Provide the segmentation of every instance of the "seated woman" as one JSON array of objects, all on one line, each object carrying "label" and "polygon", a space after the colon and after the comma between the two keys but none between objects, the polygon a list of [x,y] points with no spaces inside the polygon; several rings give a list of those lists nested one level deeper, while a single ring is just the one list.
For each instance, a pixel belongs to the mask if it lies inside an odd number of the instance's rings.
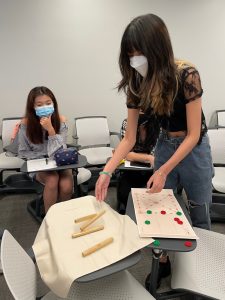
[{"label": "seated woman", "polygon": [[[59,115],[57,102],[55,97],[51,90],[42,86],[33,88],[28,95],[25,116],[21,122],[18,134],[19,144],[18,151],[18,155],[20,158],[31,159],[35,159],[47,157],[52,158],[56,151],[61,148],[66,148],[66,140],[68,129],[65,123],[65,117]],[[73,187],[72,173],[70,169],[58,171],[40,171],[35,174],[37,180],[45,185],[43,194],[45,213],[47,212],[49,208],[59,200],[60,201],[71,199]]]},{"label": "seated woman", "polygon": [[[150,116],[140,112],[138,123],[137,134],[136,139],[136,143],[134,147],[131,152],[129,152],[125,159],[131,161],[149,163],[149,167],[154,165],[154,147],[156,143],[159,133],[159,126],[155,116]],[[122,214],[125,213],[128,197],[132,187],[135,188],[145,188],[151,174],[147,171],[138,169],[136,170],[125,170],[121,171],[118,183],[117,193],[118,205],[118,212]],[[127,124],[127,120],[125,119],[122,124],[121,131],[121,137],[122,139],[125,135]]]}]

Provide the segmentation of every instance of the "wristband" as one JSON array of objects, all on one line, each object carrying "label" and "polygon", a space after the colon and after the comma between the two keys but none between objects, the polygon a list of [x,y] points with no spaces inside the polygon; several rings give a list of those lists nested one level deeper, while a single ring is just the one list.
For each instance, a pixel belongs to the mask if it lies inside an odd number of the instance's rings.
[{"label": "wristband", "polygon": [[104,171],[99,172],[100,175],[106,175],[110,177],[111,179],[112,175],[110,172]]},{"label": "wristband", "polygon": [[162,176],[164,179],[165,181],[166,179],[166,175],[162,172],[159,170],[157,170],[158,175]]}]

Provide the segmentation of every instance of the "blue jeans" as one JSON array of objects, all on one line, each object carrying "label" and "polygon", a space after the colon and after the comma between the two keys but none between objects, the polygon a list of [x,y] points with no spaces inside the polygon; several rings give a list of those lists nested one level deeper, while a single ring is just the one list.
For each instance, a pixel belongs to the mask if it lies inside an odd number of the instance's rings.
[{"label": "blue jeans", "polygon": [[[196,145],[190,153],[169,173],[164,188],[176,190],[177,186],[180,185],[184,188],[187,196],[189,206],[189,210],[193,226],[194,226],[206,229],[210,229],[211,226],[209,210],[212,199],[212,178],[214,173],[213,168],[211,152],[207,134],[205,134],[200,145]],[[166,161],[168,161],[183,141],[185,137],[170,137],[164,132],[160,134],[155,151],[155,170],[159,169]]]}]

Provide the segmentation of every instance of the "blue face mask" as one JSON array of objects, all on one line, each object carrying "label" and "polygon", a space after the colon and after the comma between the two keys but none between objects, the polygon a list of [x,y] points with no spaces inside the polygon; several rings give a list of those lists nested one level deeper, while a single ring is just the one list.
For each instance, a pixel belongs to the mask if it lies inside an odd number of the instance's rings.
[{"label": "blue face mask", "polygon": [[54,110],[54,108],[53,104],[49,105],[46,105],[38,107],[35,108],[35,112],[37,116],[41,118],[42,117],[47,117],[53,114]]}]

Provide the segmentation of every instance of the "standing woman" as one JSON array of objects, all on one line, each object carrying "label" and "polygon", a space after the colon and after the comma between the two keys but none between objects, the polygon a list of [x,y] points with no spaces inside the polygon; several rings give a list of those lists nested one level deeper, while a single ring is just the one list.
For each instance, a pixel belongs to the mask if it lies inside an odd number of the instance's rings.
[{"label": "standing woman", "polygon": [[[29,94],[27,100],[25,116],[21,123],[19,131],[19,145],[18,156],[27,159],[34,159],[46,157],[51,158],[59,148],[66,148],[66,140],[68,128],[65,122],[65,117],[59,115],[57,102],[55,97],[51,90],[46,87],[40,86],[32,89]],[[63,201],[71,199],[73,186],[72,173],[68,168],[67,170],[57,171],[41,171],[34,174],[37,180],[45,185],[43,194],[45,210],[45,214],[47,212],[51,205],[55,204],[58,200]]]},{"label": "standing woman", "polygon": [[190,201],[190,208],[193,225],[204,228],[210,229],[210,222],[208,209],[212,196],[212,187],[211,183],[213,170],[210,148],[207,133],[207,129],[201,103],[202,90],[200,77],[198,72],[194,66],[188,63],[175,60],[168,31],[163,21],[157,15],[148,14],[135,18],[127,27],[122,38],[119,62],[122,78],[118,88],[124,90],[127,96],[128,122],[125,136],[117,148],[113,156],[106,165],[96,184],[96,197],[100,200],[105,200],[111,174],[116,168],[119,163],[133,147],[135,143],[138,119],[140,109],[147,114],[151,112],[157,116],[162,130],[155,151],[154,173],[146,185],[151,193],[159,192],[164,188],[175,189],[178,183],[183,186]]},{"label": "standing woman", "polygon": [[[157,143],[155,151],[154,173],[150,178],[147,184],[150,193],[160,192],[164,188],[175,189],[179,182],[183,187],[188,197],[191,218],[194,226],[203,228],[210,229],[209,205],[212,199],[212,176],[213,172],[212,161],[205,120],[202,110],[202,102],[201,97],[203,92],[199,73],[194,66],[188,63],[175,60],[168,31],[162,19],[152,14],[147,14],[136,18],[128,25],[122,37],[119,63],[122,76],[118,89],[124,90],[127,97],[128,119],[127,131],[124,138],[117,147],[113,156],[106,165],[96,184],[96,196],[98,200],[104,200],[106,196],[111,174],[116,168],[119,163],[133,147],[135,143],[138,119],[140,109],[147,114],[151,112],[157,116],[162,130]],[[160,268],[158,281],[169,274],[170,266],[166,264],[168,268]],[[160,262],[169,262],[166,258]]]}]

